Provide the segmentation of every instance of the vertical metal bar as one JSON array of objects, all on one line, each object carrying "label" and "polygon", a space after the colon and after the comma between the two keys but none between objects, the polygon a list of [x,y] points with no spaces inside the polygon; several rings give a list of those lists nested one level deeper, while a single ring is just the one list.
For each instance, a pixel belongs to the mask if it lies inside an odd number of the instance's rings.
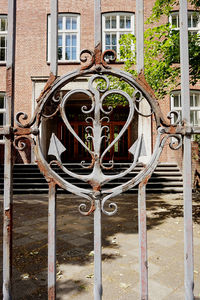
[{"label": "vertical metal bar", "polygon": [[49,197],[48,218],[48,300],[55,300],[56,298],[56,188],[55,184],[52,180],[49,184]]},{"label": "vertical metal bar", "polygon": [[[192,179],[191,156],[191,136],[184,136],[184,143],[183,166],[183,174],[184,182],[183,180],[184,196],[183,194],[184,200],[184,251],[185,273],[185,299],[189,300],[194,298],[193,293],[194,284],[193,269],[193,234],[192,211]],[[181,88],[182,110],[182,115],[183,121],[186,126],[190,124],[190,102],[189,79],[189,60],[188,41],[188,37],[187,0],[180,0],[180,52],[181,74]]]},{"label": "vertical metal bar", "polygon": [[[3,299],[7,300],[12,298],[11,289],[12,262],[12,215],[13,193],[13,168],[12,145],[12,137],[13,136],[9,135],[5,137],[4,177],[4,212],[3,235]],[[14,113],[14,85],[15,63],[15,44],[16,36],[15,32],[16,26],[16,0],[8,0],[8,26],[7,49],[6,78],[6,126],[13,127]]]},{"label": "vertical metal bar", "polygon": [[55,76],[57,76],[57,53],[58,35],[58,0],[51,0],[51,40],[50,63],[50,72]]},{"label": "vertical metal bar", "polygon": [[137,58],[136,56],[137,64],[137,69],[138,75],[144,68],[144,4],[143,0],[136,0],[136,46]]},{"label": "vertical metal bar", "polygon": [[[138,193],[138,223],[139,245],[139,250],[140,272],[140,300],[148,300],[148,277],[147,254],[147,243],[146,220],[146,183],[142,182],[139,186]],[[137,58],[136,56],[137,62],[137,72],[138,74],[144,71],[144,0],[136,0],[136,42]],[[139,134],[143,133],[143,119],[139,118],[140,127],[139,128]]]},{"label": "vertical metal bar", "polygon": [[138,224],[139,244],[139,252],[140,272],[140,299],[143,300],[147,300],[148,298],[148,271],[147,250],[147,240],[146,219],[146,186],[147,185],[142,182],[139,186],[138,193]]},{"label": "vertical metal bar", "polygon": [[94,299],[97,300],[101,300],[102,298],[102,257],[101,238],[101,207],[100,198],[96,200],[95,201],[94,221]]},{"label": "vertical metal bar", "polygon": [[101,0],[94,0],[94,28],[95,26],[94,31],[94,35],[95,49],[99,44],[101,47]]}]

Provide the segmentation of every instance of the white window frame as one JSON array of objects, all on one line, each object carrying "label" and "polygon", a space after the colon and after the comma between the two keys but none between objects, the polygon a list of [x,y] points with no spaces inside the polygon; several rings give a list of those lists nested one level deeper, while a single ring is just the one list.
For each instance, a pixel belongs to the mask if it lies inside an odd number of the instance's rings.
[{"label": "white window frame", "polygon": [[[196,11],[188,11],[188,19],[190,16],[191,21],[191,25],[193,25],[193,17],[196,16],[198,17],[198,21],[197,26],[191,26],[189,27],[188,25],[188,30],[192,33],[196,34],[197,32],[199,35],[200,31],[200,13]],[[180,24],[179,11],[175,12],[172,12],[169,17],[169,22],[171,25],[172,27],[172,18],[175,17],[176,17],[176,27],[172,28],[175,30],[180,30]]]},{"label": "white window frame", "polygon": [[[1,23],[2,19],[6,19],[6,29],[7,30],[3,31],[0,30],[0,37],[5,37],[5,48],[4,46],[5,52],[5,60],[0,60],[0,64],[5,63],[6,63],[7,57],[7,36],[8,32],[7,29],[8,31],[8,26],[7,15],[0,15],[0,28],[1,30]],[[0,48],[1,50],[1,45]]]},{"label": "white window frame", "polygon": [[[197,121],[195,125],[192,121],[192,126],[200,126],[200,92],[199,90],[190,90],[190,111],[191,117],[194,112],[197,112]],[[180,115],[182,111],[181,100],[181,91],[175,91],[171,93],[171,98],[170,96],[171,104],[171,110],[174,110],[180,113]],[[178,106],[175,106],[174,100],[174,96],[178,96]],[[195,101],[195,96],[197,96],[199,100],[198,99],[199,105],[199,106],[196,106],[194,105]],[[175,120],[173,115],[172,122],[173,124]],[[191,101],[194,104],[192,105],[191,106]],[[192,117],[191,120],[193,119]]]},{"label": "white window frame", "polygon": [[[121,37],[122,34],[127,34],[129,33],[134,34],[135,29],[134,26],[134,13],[122,12],[114,12],[110,13],[106,13],[102,14],[102,48],[104,52],[106,49],[106,35],[107,33],[112,34],[116,34],[116,48],[117,58],[120,59],[120,46],[119,41]],[[122,16],[126,16],[130,17],[131,22],[130,29],[126,28],[120,28],[120,17]],[[106,19],[107,17],[111,17],[112,19],[112,16],[116,16],[116,28],[111,28],[107,29],[106,26]]]},{"label": "white window frame", "polygon": [[[72,18],[76,18],[77,22],[77,28],[75,29],[67,29],[61,28],[63,29],[58,29],[58,36],[61,35],[62,35],[62,59],[58,59],[58,62],[79,62],[80,60],[80,16],[79,14],[63,13],[59,13],[58,15],[58,19],[59,17],[63,18],[63,22],[62,23],[64,28],[64,24],[66,24],[66,18],[68,17]],[[68,35],[72,36],[73,34],[76,35],[77,38],[76,43],[76,58],[74,59],[65,59],[65,45],[66,35]],[[48,16],[48,58],[47,58],[49,63],[50,61],[50,51],[51,35],[51,31],[50,20],[51,16],[49,14]]]}]

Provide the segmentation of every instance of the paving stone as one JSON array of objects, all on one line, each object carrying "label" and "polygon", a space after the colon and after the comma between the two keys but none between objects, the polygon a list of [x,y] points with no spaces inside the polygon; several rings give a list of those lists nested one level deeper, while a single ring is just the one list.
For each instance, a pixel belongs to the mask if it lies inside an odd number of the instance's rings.
[{"label": "paving stone", "polygon": [[74,240],[75,239],[79,239],[79,236],[71,233],[65,233],[63,234],[59,234],[56,236],[60,239],[70,243],[70,241]]},{"label": "paving stone", "polygon": [[74,239],[70,241],[68,241],[68,242],[73,245],[78,247],[81,246],[88,244],[92,241],[89,240],[84,238],[76,238],[78,239]]},{"label": "paving stone", "polygon": [[174,246],[177,242],[176,240],[170,238],[166,238],[166,237],[161,236],[159,237],[158,237],[152,241],[152,243],[166,247],[170,247]]},{"label": "paving stone", "polygon": [[157,300],[157,299],[161,300],[166,299],[167,296],[169,300],[169,296],[173,290],[172,288],[169,288],[164,285],[162,285],[156,281],[150,279],[149,282],[149,299],[152,300]]}]

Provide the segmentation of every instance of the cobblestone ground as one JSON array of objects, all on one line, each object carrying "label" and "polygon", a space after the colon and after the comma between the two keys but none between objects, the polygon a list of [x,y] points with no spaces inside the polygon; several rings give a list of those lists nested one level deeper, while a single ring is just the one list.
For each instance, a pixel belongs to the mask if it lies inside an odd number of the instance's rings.
[{"label": "cobblestone ground", "polygon": [[[183,300],[184,296],[183,229],[183,209],[182,195],[176,194],[161,194],[147,195],[147,204],[149,283],[149,299],[158,299]],[[13,285],[14,299],[47,299],[47,231],[48,201],[46,195],[15,195],[14,200],[14,226],[13,245],[14,249],[13,256]],[[85,217],[78,212],[78,207],[81,202],[80,198],[68,194],[58,196],[57,205],[57,299],[62,300],[72,299],[83,300],[93,299],[93,216]],[[122,300],[139,299],[139,286],[138,237],[137,220],[138,216],[136,195],[127,194],[115,199],[118,206],[118,213],[112,217],[104,216],[102,221],[103,233],[103,300]],[[195,299],[200,299],[200,195],[196,194],[193,201],[194,205],[193,213],[194,225],[194,259]],[[1,248],[1,260],[2,258],[2,246]]]}]

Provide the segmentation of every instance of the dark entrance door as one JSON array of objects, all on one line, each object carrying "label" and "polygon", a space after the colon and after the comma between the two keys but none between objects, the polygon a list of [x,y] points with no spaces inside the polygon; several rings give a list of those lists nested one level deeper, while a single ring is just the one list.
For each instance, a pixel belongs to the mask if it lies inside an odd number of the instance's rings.
[{"label": "dark entrance door", "polygon": [[[82,161],[82,160],[90,162],[91,158],[89,154],[86,150],[74,137],[66,128],[65,124],[61,120],[58,123],[57,135],[59,139],[67,149],[62,155],[62,162]],[[135,131],[135,127],[137,127],[137,122],[133,122],[136,124],[130,124],[130,125],[123,136],[110,150],[103,159],[108,160],[113,160],[122,162],[132,159],[128,150],[131,146],[133,142],[137,137],[137,128]],[[124,125],[127,118],[128,109],[123,107],[124,108],[117,107],[111,115],[109,124],[106,122],[101,124],[109,127],[109,133],[102,133],[108,135],[108,141],[105,139],[103,139],[102,144],[102,151],[116,138]],[[89,124],[85,121],[85,117],[81,112],[79,115],[79,110],[75,106],[68,114],[68,118],[72,127],[77,134],[87,146],[89,148],[93,151],[92,139],[87,140],[87,135],[86,128]]]}]

